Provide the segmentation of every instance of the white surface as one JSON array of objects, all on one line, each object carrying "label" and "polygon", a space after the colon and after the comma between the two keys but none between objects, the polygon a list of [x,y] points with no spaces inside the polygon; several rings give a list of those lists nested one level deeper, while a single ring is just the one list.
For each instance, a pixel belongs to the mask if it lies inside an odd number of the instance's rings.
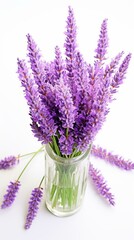
[{"label": "white surface", "polygon": [[[33,136],[29,125],[30,121],[28,114],[28,109],[16,72],[16,57],[25,58],[26,52],[26,39],[25,35],[29,32],[34,37],[46,59],[53,58],[55,45],[63,46],[65,26],[65,22],[67,14],[67,6],[71,5],[74,9],[78,30],[78,36],[79,46],[83,54],[87,61],[92,60],[96,46],[101,23],[104,18],[108,18],[109,40],[109,56],[113,57],[119,52],[124,50],[126,54],[131,51],[134,56],[134,27],[133,29],[134,16],[133,12],[134,6],[134,0],[114,0],[110,1],[106,0],[93,0],[95,1],[84,0],[80,1],[76,0],[69,1],[61,0],[36,0],[0,0],[0,110],[1,114],[0,121],[0,158],[13,154],[25,153],[37,149],[41,145]],[[14,204],[11,208],[0,211],[0,233],[1,239],[37,240],[68,240],[96,240],[100,239],[107,240],[134,240],[134,172],[125,172],[102,161],[97,159],[91,158],[91,160],[97,168],[101,170],[113,192],[116,202],[116,207],[111,207],[97,195],[89,180],[84,203],[81,211],[72,217],[64,218],[58,218],[50,214],[44,207],[43,201],[37,217],[30,230],[26,231],[23,228],[29,195],[32,189],[38,185],[44,171],[44,159],[42,155],[35,159],[22,178],[22,186]],[[134,94],[134,72],[133,68],[134,62],[134,58],[132,58],[126,79],[117,96],[117,100],[111,104],[111,111],[104,126],[96,138],[96,142],[106,148],[122,155],[134,161],[134,149],[133,145],[134,127],[134,116],[133,112]],[[24,165],[27,161],[23,159],[20,164],[13,170],[4,172],[0,171],[0,201],[2,201],[2,197],[10,180],[15,180]]]}]

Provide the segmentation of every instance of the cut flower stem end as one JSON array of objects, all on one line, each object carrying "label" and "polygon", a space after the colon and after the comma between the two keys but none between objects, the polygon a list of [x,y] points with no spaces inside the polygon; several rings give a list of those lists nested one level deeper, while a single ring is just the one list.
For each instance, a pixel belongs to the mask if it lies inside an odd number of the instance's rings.
[{"label": "cut flower stem end", "polygon": [[45,185],[46,205],[48,209],[52,213],[57,216],[68,216],[73,214],[78,211],[82,203],[87,183],[88,165],[90,152],[90,148],[89,148],[84,152],[80,155],[73,158],[64,158],[55,154],[55,153],[52,149],[48,143],[45,148],[46,149],[45,160],[45,168],[46,178]]}]

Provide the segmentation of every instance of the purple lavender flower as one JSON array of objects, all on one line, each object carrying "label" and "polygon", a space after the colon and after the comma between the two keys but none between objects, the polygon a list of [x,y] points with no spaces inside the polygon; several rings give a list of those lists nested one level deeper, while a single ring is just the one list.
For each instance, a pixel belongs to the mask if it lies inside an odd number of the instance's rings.
[{"label": "purple lavender flower", "polygon": [[25,228],[25,229],[29,229],[34,219],[37,214],[37,213],[39,206],[40,203],[43,195],[42,189],[39,186],[38,188],[34,188],[31,194],[31,198],[30,198],[28,211],[26,219]]},{"label": "purple lavender flower", "polygon": [[59,141],[60,151],[61,151],[63,155],[68,155],[72,154],[74,145],[74,139],[71,132],[68,133],[68,136],[66,136],[66,132],[64,131],[60,131],[61,137],[60,135]]},{"label": "purple lavender flower", "polygon": [[63,71],[64,65],[61,54],[60,48],[57,46],[55,48],[55,59],[54,63],[55,75],[55,83],[59,82],[56,80],[60,79],[62,71]]},{"label": "purple lavender flower", "polygon": [[100,61],[102,61],[106,59],[105,54],[106,56],[108,44],[107,26],[107,19],[104,19],[102,23],[99,37],[97,49],[95,50],[96,54],[95,58],[96,58]]},{"label": "purple lavender flower", "polygon": [[0,161],[0,169],[5,169],[3,170],[9,169],[15,166],[19,161],[19,157],[11,156],[7,157],[4,158],[4,159]]},{"label": "purple lavender flower", "polygon": [[27,102],[30,108],[30,114],[33,118],[36,122],[37,121],[39,116],[38,117],[38,112],[41,107],[40,105],[39,98],[39,94],[36,87],[33,79],[26,64],[24,60],[19,60],[18,58],[18,70],[19,78],[23,87],[24,87],[25,96],[27,100]]},{"label": "purple lavender flower", "polygon": [[105,160],[110,163],[117,166],[122,169],[126,170],[130,170],[134,169],[134,163],[132,163],[132,162],[128,160],[123,160],[125,159],[121,156],[120,156],[113,154],[112,153],[107,151],[107,150],[100,147],[96,147],[94,144],[92,147],[91,153],[93,153],[91,154],[101,159]]},{"label": "purple lavender flower", "polygon": [[[32,73],[31,75],[28,68],[23,60],[22,61],[18,60],[18,69],[19,77],[21,81],[30,110],[30,114],[32,121],[31,127],[34,134],[42,143],[53,142],[56,138],[56,143],[62,152],[59,151],[60,157],[63,154],[69,155],[72,150],[85,151],[94,140],[96,135],[101,128],[109,111],[109,103],[113,100],[112,97],[121,83],[123,82],[129,63],[132,54],[128,54],[118,69],[117,68],[123,52],[119,53],[110,63],[109,65],[104,66],[104,61],[106,58],[108,44],[107,25],[107,18],[102,22],[96,53],[96,59],[93,65],[86,63],[78,50],[76,40],[76,25],[72,8],[69,6],[65,36],[66,35],[64,47],[65,47],[65,60],[63,60],[59,47],[55,47],[55,57],[53,61],[49,62],[43,62],[40,51],[30,34],[27,35],[28,51],[28,55]],[[70,143],[72,146],[68,147]]]},{"label": "purple lavender flower", "polygon": [[[64,72],[59,80],[59,82],[56,86],[55,84],[55,105],[58,109],[59,115],[59,119],[60,119],[62,123],[62,127],[65,128],[73,128],[73,125],[75,121],[75,109],[69,87],[65,84],[66,80],[66,76]],[[65,78],[65,82],[64,80]]]},{"label": "purple lavender flower", "polygon": [[10,182],[10,185],[9,185],[7,190],[7,194],[4,195],[4,199],[2,204],[1,207],[3,209],[8,207],[11,206],[14,201],[16,197],[17,192],[19,191],[20,183],[21,182],[17,181],[15,182]]},{"label": "purple lavender flower", "polygon": [[[55,74],[55,62],[53,61],[49,62],[48,61],[45,65],[44,71],[45,70],[44,80],[43,84],[45,85],[45,83],[49,83],[53,86],[54,86],[56,81]],[[41,87],[45,89],[45,86]],[[45,91],[45,96],[46,94],[46,89]]]},{"label": "purple lavender flower", "polygon": [[72,92],[72,93],[74,97],[75,93],[73,90],[73,84],[75,83],[74,74],[74,70],[75,58],[77,50],[76,37],[76,26],[74,16],[73,10],[69,6],[69,13],[67,19],[67,23],[65,35],[66,35],[66,40],[64,45],[65,49],[66,61],[66,67],[68,79],[68,82]]},{"label": "purple lavender flower", "polygon": [[113,59],[112,60],[109,65],[107,65],[105,70],[104,77],[107,78],[105,77],[110,77],[115,71],[115,70],[117,67],[122,56],[123,56],[124,52],[123,51],[120,53]]},{"label": "purple lavender flower", "polygon": [[131,57],[131,54],[128,54],[124,59],[122,63],[119,68],[119,69],[115,74],[112,81],[111,86],[111,94],[115,93],[117,90],[116,90],[120,85],[121,84],[123,83],[123,80],[125,77],[126,72],[128,68]]},{"label": "purple lavender flower", "polygon": [[37,122],[35,123],[40,126],[41,130],[42,130],[45,143],[47,143],[50,141],[50,137],[55,134],[57,128],[51,115],[49,110],[45,104],[46,103],[43,104],[40,98],[39,92],[37,90],[37,86],[36,86],[34,81],[31,76],[28,72],[28,69],[23,59],[22,61],[18,59],[18,69],[19,77],[24,88],[25,96],[27,100],[28,104],[30,108],[30,115],[33,122]]},{"label": "purple lavender flower", "polygon": [[[34,80],[37,85],[38,90],[40,94],[40,98],[46,106],[52,116],[53,116],[53,93],[51,87],[50,82],[53,86],[54,84],[54,75],[55,71],[54,67],[54,63],[52,62],[48,64],[48,63],[43,62],[40,52],[40,51],[37,46],[37,45],[30,34],[28,34],[27,37],[27,42],[28,56],[30,60],[31,67],[34,78]],[[60,55],[60,53],[57,53],[58,54]],[[58,52],[58,50],[56,51]]]},{"label": "purple lavender flower", "polygon": [[93,124],[93,119],[91,115],[91,110],[93,102],[93,100],[92,96],[95,97],[96,93],[95,85],[96,83],[94,80],[94,86],[89,82],[91,82],[89,76],[88,69],[89,71],[88,64],[84,63],[82,55],[78,52],[76,55],[76,60],[74,72],[75,77],[76,81],[75,92],[76,92],[75,96],[77,113],[74,128],[74,136],[77,144],[77,148],[81,151],[85,150],[93,140],[93,136],[91,132],[91,121]]},{"label": "purple lavender flower", "polygon": [[88,103],[87,99],[84,98],[88,96],[89,96],[90,91],[89,86],[88,69],[87,65],[84,62],[82,55],[81,56],[80,52],[77,52],[75,57],[74,70],[74,78],[75,80],[73,84],[73,92],[75,92],[75,95],[73,97],[75,106],[77,107],[77,110],[80,114],[81,106],[87,102]]},{"label": "purple lavender flower", "polygon": [[108,188],[106,183],[103,177],[98,170],[94,168],[92,164],[90,164],[89,169],[89,174],[96,188],[100,195],[104,197],[104,198],[108,200],[111,205],[115,205],[114,198],[114,197],[109,190],[111,189],[109,188]]},{"label": "purple lavender flower", "polygon": [[67,31],[65,32],[66,38],[65,48],[66,52],[65,52],[68,59],[69,60],[71,61],[74,56],[76,49],[77,46],[76,41],[76,26],[74,16],[73,10],[69,5],[68,14],[69,12],[67,19]]},{"label": "purple lavender flower", "polygon": [[[90,122],[91,126],[91,129],[89,133],[93,140],[97,133],[101,128],[104,122],[109,111],[108,104],[111,101],[112,97],[111,97],[117,87],[121,84],[124,77],[126,73],[126,71],[128,67],[131,56],[131,54],[128,54],[126,58],[124,60],[119,68],[119,70],[115,73],[114,80],[111,81],[111,78],[105,75],[105,70],[104,72],[102,68],[99,68],[99,62],[96,62],[94,66],[94,73],[92,78],[94,79],[94,83],[92,83],[93,89],[91,99],[92,99],[92,103],[90,113],[90,121],[92,118],[92,122]],[[115,58],[111,64],[111,68],[113,68],[113,70],[121,57],[123,53],[123,52],[116,56],[116,58]],[[83,143],[87,142],[86,140],[87,136],[85,136]],[[97,94],[95,94],[94,96],[95,90]],[[112,89],[111,91],[111,87],[112,85]],[[96,74],[97,71],[97,76]]]},{"label": "purple lavender flower", "polygon": [[[107,110],[107,106],[106,102],[109,97],[107,90],[107,86],[105,82],[103,82],[103,71],[100,67],[99,69],[99,64],[100,63],[96,62],[94,68],[89,67],[91,66],[86,66],[87,68],[87,72],[84,76],[84,80],[83,82],[85,87],[83,87],[83,91],[82,97],[83,95],[83,100],[81,101],[82,105],[80,107],[81,111],[82,110],[76,119],[76,135],[78,135],[78,147],[80,151],[87,149],[94,139],[97,133],[100,129],[105,119]],[[89,79],[87,79],[87,74],[88,72]],[[77,133],[77,128],[78,130],[81,133]]]},{"label": "purple lavender flower", "polygon": [[39,48],[38,49],[37,45],[30,34],[27,34],[27,44],[28,56],[30,60],[31,68],[33,73],[34,79],[38,87],[40,93],[41,92],[43,95],[45,90],[44,88],[44,84],[45,68],[45,63],[41,60],[41,56]]},{"label": "purple lavender flower", "polygon": [[[78,146],[80,150],[82,150],[86,149],[89,144],[93,141],[97,133],[101,128],[104,122],[109,111],[108,104],[111,100],[111,93],[114,93],[115,91],[114,87],[117,88],[119,84],[123,83],[121,82],[128,67],[131,55],[129,54],[125,59],[121,65],[118,72],[115,74],[117,82],[113,87],[112,91],[111,89],[111,85],[113,85],[111,82],[110,76],[106,76],[105,74],[106,74],[104,70],[103,69],[99,67],[99,62],[95,62],[94,67],[94,68],[89,67],[89,72],[88,70],[90,81],[90,87],[89,94],[90,92],[89,98],[92,101],[87,101],[88,103],[88,111],[89,115],[86,114],[84,118],[81,114],[83,120],[81,121],[80,122],[81,128],[79,128],[81,133],[79,135],[79,142]],[[115,67],[115,65],[119,60],[122,54],[121,52],[111,64],[111,67]],[[83,98],[86,100],[86,97]],[[120,74],[117,73],[119,72]]]},{"label": "purple lavender flower", "polygon": [[45,138],[45,134],[40,126],[39,127],[37,123],[33,121],[30,125],[33,133],[34,135],[38,140],[39,141],[43,142],[41,143],[44,144],[46,143]]}]

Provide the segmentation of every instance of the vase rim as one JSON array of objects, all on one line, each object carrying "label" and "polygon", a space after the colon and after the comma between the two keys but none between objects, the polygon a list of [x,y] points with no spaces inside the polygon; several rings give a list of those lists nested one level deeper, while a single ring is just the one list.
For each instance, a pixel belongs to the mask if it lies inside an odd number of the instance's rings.
[{"label": "vase rim", "polygon": [[74,164],[80,161],[81,161],[86,158],[91,150],[91,146],[80,155],[75,157],[69,158],[65,158],[60,156],[56,154],[50,146],[49,144],[45,144],[45,150],[47,153],[53,160],[62,164],[71,164],[75,163]]}]

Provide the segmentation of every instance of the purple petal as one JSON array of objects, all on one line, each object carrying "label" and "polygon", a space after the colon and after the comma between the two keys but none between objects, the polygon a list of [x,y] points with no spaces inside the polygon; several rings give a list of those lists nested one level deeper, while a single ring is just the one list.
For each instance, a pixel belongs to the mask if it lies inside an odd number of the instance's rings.
[{"label": "purple petal", "polygon": [[112,153],[107,151],[107,150],[100,147],[98,147],[94,145],[92,147],[91,153],[95,156],[100,158],[101,159],[105,160],[110,163],[117,166],[122,169],[127,170],[133,170],[134,168],[134,163],[128,160],[126,160],[121,156],[120,156],[113,154]]},{"label": "purple petal", "polygon": [[33,221],[37,214],[39,207],[39,205],[41,201],[43,194],[43,192],[41,188],[34,188],[36,189],[32,189],[34,190],[32,191],[29,203],[28,213],[27,213],[25,225],[25,229],[29,229]]},{"label": "purple petal", "polygon": [[4,158],[4,159],[0,161],[0,169],[5,169],[3,170],[9,169],[15,166],[19,161],[19,157],[11,156],[7,157]]},{"label": "purple petal", "polygon": [[107,19],[104,19],[101,26],[100,35],[99,37],[97,49],[95,50],[96,54],[95,58],[99,59],[101,61],[106,59],[105,56],[107,52],[108,43],[107,28]]},{"label": "purple petal", "polygon": [[10,186],[9,184],[7,191],[7,194],[4,195],[4,199],[1,206],[2,209],[6,208],[12,205],[16,197],[17,192],[19,191],[20,183],[21,182],[17,181],[15,182],[10,182]]},{"label": "purple petal", "polygon": [[92,164],[90,164],[89,169],[89,174],[97,190],[101,196],[102,196],[109,201],[110,204],[113,205],[115,204],[114,199],[114,197],[109,190],[111,189],[107,186],[107,185],[103,177],[100,172],[99,170],[98,172],[98,170],[94,168]]}]

